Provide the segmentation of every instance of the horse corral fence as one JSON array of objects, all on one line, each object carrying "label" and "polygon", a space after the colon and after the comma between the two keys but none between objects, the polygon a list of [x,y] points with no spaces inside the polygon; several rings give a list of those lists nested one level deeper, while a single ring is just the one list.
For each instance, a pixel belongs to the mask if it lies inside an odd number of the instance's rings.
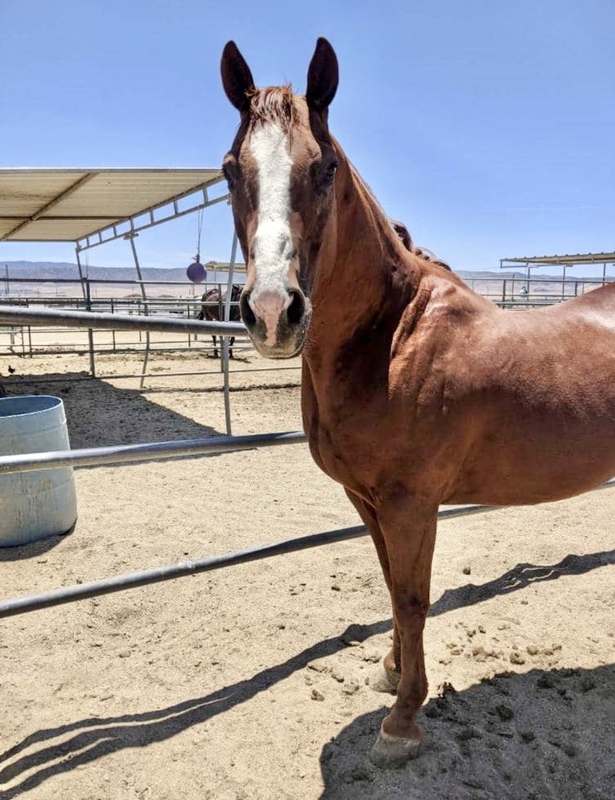
[{"label": "horse corral fence", "polygon": [[[176,563],[152,569],[124,574],[88,583],[59,588],[45,593],[17,598],[0,602],[0,618],[7,617],[178,578],[348,540],[369,535],[363,524],[224,554]],[[97,466],[169,459],[183,457],[243,451],[262,447],[306,443],[304,432],[271,433],[232,437],[219,437],[171,442],[83,449],[0,457],[0,474],[48,469],[60,466]],[[438,515],[439,520],[501,509],[501,507],[477,505],[441,509]],[[609,488],[615,485],[613,479],[599,488]]]},{"label": "horse corral fence", "polygon": [[[223,346],[219,369],[199,369],[188,372],[172,370],[154,373],[148,370],[149,355],[192,353],[215,354],[216,348],[210,344],[209,336],[220,336],[220,329],[169,324],[154,327],[146,323],[126,325],[124,317],[168,319],[175,321],[195,320],[206,305],[215,306],[220,319],[226,318],[225,302],[206,303],[201,296],[208,289],[218,289],[218,297],[224,297],[229,287],[224,283],[196,285],[180,281],[97,280],[84,277],[79,281],[72,279],[47,280],[15,277],[11,286],[40,286],[37,296],[9,294],[8,280],[5,297],[0,296],[0,357],[16,356],[22,358],[76,353],[89,356],[89,377],[97,377],[97,356],[135,354],[143,358],[141,372],[112,375],[115,381],[139,377],[141,389],[148,377],[167,378],[191,375],[212,375],[228,372],[229,347]],[[570,278],[545,282],[544,278],[531,278],[528,271],[528,277],[510,276],[466,279],[468,286],[501,307],[513,310],[520,310],[554,304],[583,294],[609,282],[606,273],[600,278]],[[243,326],[236,325],[229,335],[239,338],[234,347],[235,353],[255,353]],[[277,364],[269,367],[242,367],[242,373],[298,370],[296,365]],[[144,289],[165,286],[168,292],[179,292],[179,296],[155,296]],[[86,312],[91,315],[77,324],[62,312]],[[112,293],[129,287],[138,288],[139,292],[115,298]],[[112,315],[117,324],[103,323],[100,314]],[[71,288],[80,286],[80,292],[74,296],[64,294]],[[155,340],[150,336],[153,331],[166,336]],[[128,338],[119,334],[134,330],[135,336]],[[82,330],[81,336],[74,336],[74,328]],[[26,383],[31,379],[21,376],[20,383]],[[183,296],[187,288],[194,296]],[[40,313],[18,313],[22,309]],[[229,308],[239,304],[228,301]],[[106,292],[106,296],[98,296],[98,292]]]},{"label": "horse corral fence", "polygon": [[[83,298],[18,299],[0,306],[0,326],[8,326],[8,334],[12,339],[8,352],[17,353],[16,339],[21,338],[21,355],[65,353],[67,349],[35,348],[31,328],[76,329],[87,330],[91,377],[96,375],[95,354],[145,348],[146,357],[152,350],[149,335],[154,332],[182,334],[183,341],[162,342],[156,351],[171,345],[174,350],[181,344],[188,348],[192,347],[198,335],[219,336],[223,339],[221,370],[224,376],[225,407],[227,411],[227,432],[230,433],[229,400],[229,361],[228,338],[246,335],[242,323],[205,321],[195,319],[202,306],[202,300],[179,298],[93,299],[92,286],[106,281],[92,281],[83,278]],[[364,536],[369,534],[363,524],[243,550],[168,565],[0,602],[0,618],[218,569]],[[0,457],[0,474],[48,469],[64,466],[102,466],[200,456],[249,450],[262,447],[306,443],[305,434],[298,432],[269,433],[246,436],[233,436],[93,448]],[[526,281],[502,277],[499,290],[481,292],[500,306],[511,309],[520,309],[556,303],[594,289],[606,282],[606,278],[561,281],[561,293],[532,294],[532,283],[545,283],[528,277]],[[500,507],[470,505],[440,510],[439,519],[486,512]],[[118,343],[114,335],[119,331],[146,332],[147,342]],[[112,332],[111,344],[95,347],[93,330]],[[130,378],[136,375],[113,375],[113,379]],[[146,376],[147,357],[141,375],[142,382]],[[615,487],[615,479],[601,488]],[[168,373],[165,378],[187,373]],[[189,374],[213,374],[208,371]],[[158,282],[168,286],[174,282]]]},{"label": "horse corral fence", "polygon": [[[111,281],[82,278],[83,296],[0,297],[0,357],[32,358],[42,356],[76,354],[88,356],[88,373],[80,377],[50,377],[49,382],[95,378],[100,371],[100,360],[106,356],[133,354],[143,359],[140,372],[112,373],[113,381],[139,378],[142,389],[147,378],[200,377],[217,376],[222,378],[227,434],[232,434],[230,399],[231,380],[234,374],[266,373],[291,371],[297,374],[300,368],[297,364],[253,365],[242,363],[240,369],[233,369],[237,356],[244,357],[255,352],[243,325],[236,322],[200,321],[197,316],[205,306],[214,307],[221,321],[227,317],[226,302],[204,303],[202,296],[206,289],[216,288],[220,298],[225,298],[227,283],[193,285],[178,281]],[[181,296],[177,297],[95,297],[96,288],[131,286],[135,285],[167,287],[169,291],[198,290],[198,297]],[[177,370],[149,371],[150,356],[166,355],[203,355],[203,364],[189,371]],[[74,284],[76,280],[64,279],[53,282],[18,278],[13,284],[43,285],[47,293],[51,283],[56,283],[61,291]],[[210,356],[217,353],[212,337],[219,337],[222,341],[219,364],[213,368]],[[22,375],[19,379],[20,385],[39,380]],[[231,354],[227,340],[230,336],[236,339]],[[12,378],[1,378],[7,387]],[[229,301],[228,318],[231,306],[239,305]]]},{"label": "horse corral fence", "polygon": [[[220,303],[208,303],[200,298],[205,289],[215,288],[224,293],[226,286],[218,283],[199,286],[198,296],[188,296],[181,293],[187,283],[179,281],[142,281],[147,286],[168,287],[169,292],[180,292],[179,297],[170,295],[142,297],[132,294],[116,297],[112,296],[111,291],[118,288],[135,286],[135,281],[110,281],[83,279],[84,296],[53,296],[49,294],[49,282],[45,282],[46,293],[36,296],[0,296],[0,303],[4,306],[37,309],[36,308],[116,314],[128,314],[132,316],[165,316],[175,319],[196,319],[204,306],[216,306],[216,311],[222,311],[219,318],[224,320],[224,308],[219,309]],[[50,344],[41,336],[38,341],[33,338],[32,324],[31,320],[17,320],[0,340],[0,355],[18,355],[24,357],[61,354],[79,351],[91,351],[91,362],[95,355],[111,353],[143,352],[148,344],[141,334],[147,329],[136,328],[137,338],[131,341],[116,340],[115,331],[126,329],[121,327],[107,329],[111,336],[97,342],[60,336],[67,332],[59,321],[57,325],[41,328],[34,332],[40,334],[54,333],[58,344]],[[166,332],[185,333],[181,338],[162,340],[152,344],[152,351],[165,352],[191,348],[196,342],[196,337],[201,331],[167,329]],[[52,282],[61,289],[74,284],[73,280],[64,279]],[[109,287],[109,295],[100,297],[95,296],[98,286]],[[19,279],[25,283],[32,284],[42,283],[41,279]],[[246,336],[243,341],[245,349],[252,349]],[[208,351],[207,342],[201,342],[200,349]],[[93,326],[93,330],[99,331],[101,326]]]},{"label": "horse corral fence", "polygon": [[[30,358],[41,356],[76,353],[89,354],[89,375],[96,377],[96,356],[113,354],[151,354],[193,352],[197,351],[210,356],[216,349],[211,346],[209,338],[199,338],[204,330],[167,327],[158,331],[177,336],[152,340],[147,335],[147,328],[134,327],[136,336],[129,339],[118,337],[117,333],[128,329],[121,326],[76,326],[84,332],[81,336],[74,336],[74,328],[68,328],[59,316],[56,322],[47,315],[46,323],[33,321],[33,316],[13,320],[4,331],[0,330],[0,356]],[[197,319],[202,310],[211,309],[221,321],[225,319],[225,301],[205,301],[202,296],[206,291],[217,290],[217,297],[224,298],[227,290],[227,283],[207,283],[199,286],[198,296],[185,294],[186,283],[181,281],[142,281],[143,286],[167,287],[169,292],[180,292],[179,296],[149,296],[145,298],[135,295],[111,296],[112,289],[135,286],[135,281],[109,281],[83,279],[84,296],[49,296],[50,283],[35,279],[19,279],[28,284],[45,284],[45,293],[38,296],[0,296],[0,305],[19,308],[65,311],[85,311],[91,313],[125,314],[137,317],[168,317],[172,319]],[[231,334],[239,339],[239,344],[234,347],[235,352],[255,352],[243,326],[237,329]],[[147,365],[144,359],[144,369],[138,374],[114,375],[114,379],[144,378],[152,376],[146,370]],[[75,280],[64,279],[52,282],[62,290],[74,284]],[[96,296],[96,287],[109,288],[108,296]],[[230,301],[231,316],[237,317],[238,302]],[[215,374],[215,370],[201,370],[191,374]],[[161,377],[172,377],[186,373],[168,372]],[[256,371],[269,371],[276,368],[260,368]],[[217,336],[219,332],[211,330],[209,334]],[[193,292],[197,287],[189,285]]]},{"label": "horse corral fence", "polygon": [[[226,283],[188,284],[184,281],[141,280],[63,279],[46,280],[38,278],[13,277],[10,284],[13,290],[10,294],[7,278],[4,297],[0,291],[0,304],[33,309],[38,308],[142,316],[167,316],[176,319],[195,319],[205,306],[214,306],[223,320],[225,303],[202,301],[207,290],[217,289],[220,297],[224,296],[228,288]],[[47,315],[48,326],[34,320],[33,315],[23,316],[0,333],[0,356],[33,357],[37,355],[55,355],[76,352],[89,354],[90,375],[96,376],[96,355],[140,353],[145,357],[141,374],[114,375],[114,379],[142,378],[152,377],[146,370],[148,353],[180,352],[198,349],[208,355],[213,351],[208,342],[196,338],[204,331],[167,327],[164,332],[183,334],[178,338],[150,341],[147,327],[134,327],[138,335],[136,339],[128,340],[116,337],[116,332],[128,329],[120,326],[104,326],[109,335],[96,341],[92,333],[101,331],[103,326],[81,327],[88,339],[65,336],[71,331],[59,316],[56,323]],[[605,271],[602,277],[549,279],[532,277],[528,269],[527,278],[518,274],[495,277],[464,277],[469,286],[501,307],[520,310],[554,304],[582,295],[609,282]],[[255,352],[244,329],[238,329],[231,335],[240,337],[239,351]],[[165,286],[169,294],[156,296],[145,290]],[[137,291],[120,297],[113,294],[131,287]],[[168,372],[155,377],[173,377],[187,373]],[[46,335],[53,332],[56,341],[50,344]],[[15,287],[27,288],[28,294],[14,291]],[[261,371],[277,370],[286,368],[278,365]],[[79,287],[78,293],[67,294],[74,287]],[[192,374],[212,374],[205,370]],[[238,306],[237,302],[230,302],[228,306]]]},{"label": "horse corral fence", "polygon": [[[110,334],[105,343],[95,342],[96,312],[135,311],[143,318],[163,314],[190,318],[196,315],[196,292],[207,287],[183,281],[146,281],[136,245],[136,237],[156,227],[190,215],[197,215],[197,251],[195,262],[206,275],[200,261],[201,231],[204,211],[230,201],[221,169],[157,168],[153,169],[91,168],[58,169],[0,168],[0,192],[5,216],[0,219],[0,242],[70,242],[74,244],[78,277],[48,280],[10,275],[7,266],[0,287],[6,305],[29,306],[40,301],[60,306],[61,310],[90,312],[89,324],[69,322],[67,317],[55,319],[54,333],[68,326],[82,328],[88,340],[75,347],[74,341],[53,346],[37,344],[33,338],[33,328],[53,324],[51,317],[0,318],[0,355],[29,356],[71,351],[89,355],[89,375],[96,378],[96,356],[102,352],[141,352],[143,357],[141,375],[113,375],[118,380],[139,377],[141,389],[147,377],[149,356],[152,351],[194,347],[198,333],[220,336],[220,331],[206,325],[191,329],[166,326],[163,331],[185,333],[183,341],[153,341],[150,333],[164,329],[132,325],[139,333],[139,341],[117,342],[116,331],[128,329],[118,325],[105,325]],[[122,240],[128,243],[134,266],[134,280],[92,280],[82,258],[90,249]],[[227,435],[231,433],[229,386],[229,342],[224,337],[220,371],[224,376],[224,399]],[[155,285],[165,285],[180,293],[188,287],[193,297],[183,301],[152,296],[147,289]],[[97,297],[100,287],[117,285],[134,286],[134,293],[127,297]],[[238,238],[232,233],[230,260],[224,267],[231,287],[235,270],[242,271],[236,263]],[[222,319],[230,320],[230,292],[224,302]],[[62,297],[71,284],[81,297]],[[193,373],[165,372],[164,378],[182,374],[208,374],[202,371]],[[138,302],[127,307],[121,302],[126,299]],[[228,334],[234,337],[243,332],[242,327]],[[46,300],[41,294],[53,294],[55,288],[55,297]],[[2,347],[5,335],[8,343],[5,352]],[[201,341],[197,348],[207,350]],[[11,326],[3,332],[3,324]]]},{"label": "horse corral fence", "polygon": [[[152,350],[151,333],[178,333],[184,335],[184,347],[195,351],[197,336],[219,336],[222,340],[220,367],[215,370],[195,370],[188,373],[175,371],[156,373],[156,377],[176,377],[180,375],[222,375],[227,435],[232,433],[230,406],[230,387],[231,373],[228,337],[247,338],[244,326],[236,322],[198,320],[192,310],[196,304],[200,310],[202,301],[190,303],[183,310],[178,301],[173,301],[180,311],[171,317],[168,306],[162,306],[163,314],[148,313],[142,313],[138,306],[135,313],[118,313],[118,306],[114,307],[112,313],[89,310],[72,310],[61,307],[26,306],[21,304],[0,305],[0,327],[7,326],[8,336],[15,336],[15,330],[27,331],[27,339],[32,342],[32,328],[63,330],[79,329],[88,333],[88,345],[82,345],[81,352],[89,352],[89,377],[96,377],[96,352],[93,331],[110,331],[113,344],[118,331],[130,331],[146,334],[146,342],[143,348],[144,358],[141,376],[141,389],[147,375],[148,358]],[[240,373],[259,372],[269,372],[275,370],[299,370],[297,366],[282,366],[271,367],[242,368]],[[113,374],[113,381],[138,377],[134,374],[119,375]],[[64,353],[67,350],[48,349],[39,354]],[[127,352],[113,345],[102,352]],[[36,379],[20,378],[20,385]],[[199,342],[197,348],[205,350],[206,346]],[[176,342],[172,348],[175,353],[179,348]],[[34,352],[30,344],[30,356]]]}]

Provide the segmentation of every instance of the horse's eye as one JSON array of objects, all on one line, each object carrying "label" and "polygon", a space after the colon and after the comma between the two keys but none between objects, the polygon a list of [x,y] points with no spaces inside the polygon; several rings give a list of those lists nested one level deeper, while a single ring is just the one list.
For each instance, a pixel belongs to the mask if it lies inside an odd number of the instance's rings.
[{"label": "horse's eye", "polygon": [[333,182],[338,165],[338,162],[334,160],[328,164],[324,174],[324,180],[326,185],[330,185]]},{"label": "horse's eye", "polygon": [[336,171],[338,166],[338,161],[334,158],[326,157],[321,161],[315,162],[311,165],[310,170],[311,176],[315,190],[317,194],[324,194],[334,181]]}]

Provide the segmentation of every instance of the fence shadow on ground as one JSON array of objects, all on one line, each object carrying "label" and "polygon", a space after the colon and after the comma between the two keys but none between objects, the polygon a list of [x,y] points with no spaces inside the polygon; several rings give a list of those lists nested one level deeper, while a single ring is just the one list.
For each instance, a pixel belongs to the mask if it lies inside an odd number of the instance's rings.
[{"label": "fence shadow on ground", "polygon": [[[402,800],[482,799],[487,798],[537,800],[544,798],[608,800],[615,776],[615,665],[586,669],[536,670],[523,674],[504,673],[460,692],[448,687],[444,695],[430,700],[419,715],[427,736],[418,758],[397,770],[383,770],[372,765],[368,754],[387,708],[358,717],[322,748],[321,767],[325,788],[320,800]],[[11,800],[55,777],[127,748],[141,748],[173,737],[235,708],[306,666],[312,660],[328,656],[345,647],[343,635],[317,643],[284,662],[257,673],[252,678],[166,708],[122,716],[86,718],[67,725],[36,731],[0,755],[0,784],[3,800]],[[372,625],[352,626],[352,637],[361,640],[390,629],[390,621],[385,620]]]},{"label": "fence shadow on ground", "polygon": [[615,565],[615,550],[580,555],[570,554],[564,557],[559,563],[552,565],[536,565],[528,563],[521,563],[497,578],[482,585],[469,584],[445,591],[439,599],[431,605],[429,616],[435,616],[456,609],[469,606],[522,589],[539,582],[554,580],[567,575],[580,575],[602,566]]},{"label": "fence shadow on ground", "polygon": [[[62,399],[65,407],[71,449],[201,438],[224,435],[212,426],[203,425],[190,418],[149,400],[141,390],[118,388],[103,380],[89,378],[88,373],[53,374],[42,375],[34,384],[30,379],[22,384],[17,379],[4,383],[9,397],[30,394],[48,394]],[[53,536],[24,546],[0,548],[0,562],[14,561],[36,557],[52,549],[62,541],[63,536]],[[96,467],[81,467],[78,469],[93,469]],[[209,397],[204,402],[212,402]]]},{"label": "fence shadow on ground", "polygon": [[341,635],[318,642],[280,664],[267,668],[247,679],[213,692],[207,696],[190,699],[173,706],[142,713],[110,717],[87,718],[55,728],[36,731],[14,746],[0,754],[0,790],[8,783],[22,779],[19,783],[0,792],[2,800],[10,800],[39,786],[52,777],[78,768],[103,757],[127,748],[138,748],[169,739],[189,728],[201,724],[246,702],[259,693],[266,691],[298,670],[305,668],[311,661],[329,656],[347,647],[348,636],[357,641],[364,641],[374,635],[391,630],[391,620],[384,620],[368,625],[353,625]]},{"label": "fence shadow on ground", "polygon": [[[440,697],[431,699],[421,711],[421,722],[428,736],[419,757],[400,770],[382,771],[369,762],[368,753],[387,708],[358,717],[322,748],[321,766],[325,788],[320,800],[376,800],[380,798],[438,800],[450,797],[477,800],[485,798],[537,800],[542,798],[607,800],[615,779],[615,665],[585,669],[533,670],[524,674],[503,673],[458,693],[451,687]],[[8,800],[39,786],[52,777],[127,748],[139,748],[168,739],[252,699],[310,663],[345,648],[349,637],[359,642],[391,629],[390,619],[367,625],[355,625],[340,635],[314,644],[286,661],[266,669],[245,680],[170,707],[120,716],[87,718],[54,728],[35,731],[0,755],[0,786],[11,783],[2,796]],[[567,557],[556,566],[520,565],[487,585],[489,598],[508,588],[510,576],[521,571],[544,580],[563,574],[579,574],[615,561],[613,552]],[[472,593],[450,594],[447,605],[437,613],[475,603]],[[473,587],[484,600],[488,598],[480,587]],[[529,585],[529,581],[519,581],[517,589]]]},{"label": "fence shadow on ground", "polygon": [[210,426],[200,424],[190,418],[148,400],[144,391],[138,389],[120,388],[104,380],[88,378],[88,373],[48,374],[42,376],[34,383],[31,378],[22,384],[16,379],[4,383],[9,396],[32,394],[48,394],[62,398],[64,403],[72,449],[99,446],[133,444],[154,441],[166,441],[222,435],[222,432]]}]

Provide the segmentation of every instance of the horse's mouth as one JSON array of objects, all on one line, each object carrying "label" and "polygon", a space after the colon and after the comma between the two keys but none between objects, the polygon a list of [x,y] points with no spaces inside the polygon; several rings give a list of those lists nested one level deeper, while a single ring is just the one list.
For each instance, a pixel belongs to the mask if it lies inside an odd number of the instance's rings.
[{"label": "horse's mouth", "polygon": [[281,345],[279,342],[274,345],[269,345],[262,341],[251,335],[250,337],[255,348],[260,355],[269,359],[288,359],[297,356],[302,352],[306,336],[302,336],[300,341],[296,341],[288,340]]},{"label": "horse's mouth", "polygon": [[305,342],[311,314],[310,308],[298,325],[289,326],[285,321],[279,321],[273,340],[268,336],[264,325],[259,319],[248,332],[251,340],[255,348],[260,355],[269,359],[288,359],[298,356],[302,352]]}]

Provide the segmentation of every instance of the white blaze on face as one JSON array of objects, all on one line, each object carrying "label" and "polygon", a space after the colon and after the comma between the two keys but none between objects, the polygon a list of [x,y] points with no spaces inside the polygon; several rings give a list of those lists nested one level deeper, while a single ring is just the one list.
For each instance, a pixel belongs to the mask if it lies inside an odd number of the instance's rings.
[{"label": "white blaze on face", "polygon": [[255,281],[250,298],[250,304],[254,313],[265,323],[268,345],[275,345],[277,325],[281,314],[290,304],[292,299],[288,291],[287,277],[293,250],[293,245],[290,222],[291,214],[290,191],[292,163],[289,150],[288,134],[279,124],[267,123],[256,128],[250,136],[249,149],[257,167],[258,181],[258,221],[253,246]]}]

